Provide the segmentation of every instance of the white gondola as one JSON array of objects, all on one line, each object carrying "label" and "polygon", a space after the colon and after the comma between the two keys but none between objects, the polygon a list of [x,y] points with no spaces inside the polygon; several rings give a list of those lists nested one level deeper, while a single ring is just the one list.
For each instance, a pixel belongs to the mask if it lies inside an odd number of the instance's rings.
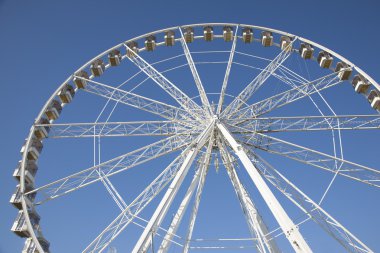
[{"label": "white gondola", "polygon": [[371,107],[377,110],[380,110],[380,92],[377,90],[373,90],[369,93],[368,98],[368,100],[371,105]]},{"label": "white gondola", "polygon": [[79,72],[75,74],[75,76],[73,80],[76,85],[78,89],[84,89],[86,87],[87,83],[88,82],[84,79],[89,79],[89,76],[87,72],[82,70],[82,71]]},{"label": "white gondola", "polygon": [[104,73],[105,69],[105,64],[102,59],[97,59],[91,63],[90,67],[91,73],[95,76],[100,76]]},{"label": "white gondola", "polygon": [[213,30],[214,29],[210,26],[206,26],[206,28],[205,26],[203,32],[204,36],[204,40],[207,41],[212,41],[214,37]]},{"label": "white gondola", "polygon": [[[22,210],[20,210],[15,220],[11,229],[14,233],[21,237],[28,237],[30,236],[29,232],[27,228],[27,225],[24,213]],[[29,219],[33,228],[37,230],[39,227],[40,216],[33,210],[29,210],[28,212],[29,216]]]},{"label": "white gondola", "polygon": [[40,125],[46,125],[50,123],[48,119],[44,118],[40,118],[36,123],[37,127],[36,125],[34,129],[34,134],[36,138],[41,139],[45,138],[47,137],[50,130],[50,127],[48,126],[37,126]]},{"label": "white gondola", "polygon": [[[17,185],[16,191],[12,194],[10,201],[10,203],[18,209],[21,210],[22,208],[22,195],[23,195],[20,188],[20,185]],[[36,195],[36,192],[35,192],[25,196],[25,200],[27,207],[31,207]],[[33,190],[33,189],[32,185],[28,184],[25,187],[25,192],[29,192],[29,191]]]},{"label": "white gondola", "polygon": [[330,68],[332,64],[333,60],[333,57],[328,52],[322,51],[318,54],[317,60],[320,66],[320,67],[325,68]]},{"label": "white gondola", "polygon": [[253,42],[253,30],[251,28],[245,27],[247,28],[243,28],[242,33],[242,38],[244,43],[249,43]]},{"label": "white gondola", "polygon": [[136,53],[137,55],[139,51],[138,44],[136,41],[133,41],[128,43],[127,44],[126,46],[131,50],[127,50],[127,56],[130,57],[134,57]]},{"label": "white gondola", "polygon": [[264,31],[260,34],[262,35],[261,40],[262,44],[264,47],[268,47],[273,45],[273,36],[271,32],[267,31]]},{"label": "white gondola", "polygon": [[185,42],[188,43],[190,43],[194,41],[194,29],[191,27],[187,27],[183,30],[185,30],[184,33]]},{"label": "white gondola", "polygon": [[299,52],[302,58],[307,59],[311,59],[313,55],[314,49],[312,45],[304,43],[302,43],[299,49]]},{"label": "white gondola", "polygon": [[165,40],[165,45],[168,46],[173,46],[175,43],[175,35],[174,31],[167,31],[166,33],[165,31],[164,42]]},{"label": "white gondola", "polygon": [[[39,252],[32,238],[27,238],[29,239],[26,239],[22,253],[40,253],[42,252]],[[50,253],[49,246],[50,248],[50,243],[42,236],[41,235],[37,237],[37,239],[39,242],[44,252],[43,253]]]},{"label": "white gondola", "polygon": [[348,80],[350,78],[352,71],[351,67],[346,63],[342,62],[338,62],[335,69],[335,72],[339,72],[338,75],[341,81],[342,80]]},{"label": "white gondola", "polygon": [[228,42],[233,40],[233,31],[232,27],[228,26],[224,26],[223,29],[223,37],[224,41]]},{"label": "white gondola", "polygon": [[66,104],[71,102],[75,95],[75,90],[73,86],[69,84],[66,84],[58,93],[58,95],[62,103]]},{"label": "white gondola", "polygon": [[156,37],[153,35],[148,36],[145,40],[145,49],[148,51],[153,51],[155,49],[156,45]]},{"label": "white gondola", "polygon": [[120,50],[115,49],[111,51],[108,55],[108,60],[111,66],[117,66],[121,63],[122,57]]},{"label": "white gondola", "polygon": [[[35,161],[33,160],[27,160],[25,166],[24,175],[25,183],[31,185],[35,184],[34,183],[34,179],[38,169],[38,167]],[[21,169],[22,161],[20,160],[15,170],[14,169],[13,177],[20,182],[21,178]]]},{"label": "white gondola", "polygon": [[[30,143],[30,145],[27,151],[27,158],[30,160],[37,160],[42,150],[43,146],[42,142],[41,141],[34,137],[33,137]],[[22,153],[24,153],[26,150],[26,141],[28,140],[25,140],[25,142],[20,151]]]},{"label": "white gondola", "polygon": [[370,86],[370,84],[362,75],[358,74],[353,79],[352,84],[354,88],[357,93],[366,93],[368,89]]},{"label": "white gondola", "polygon": [[292,41],[290,37],[288,36],[281,36],[280,41],[281,49],[283,50],[287,50],[285,51],[290,52],[292,49],[291,41]]},{"label": "white gondola", "polygon": [[55,100],[53,100],[45,112],[45,114],[49,120],[54,120],[58,119],[59,116],[62,110],[62,107],[59,101]]}]

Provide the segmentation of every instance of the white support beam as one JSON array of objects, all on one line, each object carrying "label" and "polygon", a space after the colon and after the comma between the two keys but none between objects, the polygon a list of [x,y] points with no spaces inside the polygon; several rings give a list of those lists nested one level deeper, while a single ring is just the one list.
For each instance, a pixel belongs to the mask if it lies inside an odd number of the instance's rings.
[{"label": "white support beam", "polygon": [[209,115],[210,117],[212,114],[211,107],[205,91],[194,62],[187,44],[183,35],[182,29],[179,27],[178,29],[181,35],[181,39],[180,39],[182,47],[184,52],[189,66],[193,76],[196,85],[202,102],[203,107],[205,110]]},{"label": "white support beam", "polygon": [[190,150],[186,157],[177,174],[174,178],[168,189],[155,211],[137,242],[131,253],[145,253],[149,246],[152,241],[152,236],[155,232],[155,229],[159,226],[166,214],[182,183],[192,163],[197,155],[199,151],[207,140],[214,129],[214,125],[215,119],[211,123],[197,139],[197,141],[194,145]]},{"label": "white support beam", "polygon": [[237,34],[239,26],[237,25],[235,29],[235,32],[233,42],[231,48],[230,54],[224,78],[221,90],[221,92],[220,96],[216,113],[216,115],[219,115],[222,111],[224,100],[225,94],[227,87],[230,73],[233,60],[235,53],[237,38],[238,38]]},{"label": "white support beam", "polygon": [[190,241],[191,240],[199,207],[201,197],[206,178],[210,164],[211,158],[212,146],[213,148],[214,141],[213,132],[212,135],[209,141],[204,158],[201,165],[201,173],[199,182],[197,188],[197,190],[192,211],[190,218],[189,225],[183,248],[183,253],[187,253],[189,251]]},{"label": "white support beam", "polygon": [[208,115],[204,115],[204,110],[176,86],[140,56],[132,50],[126,45],[125,46],[127,51],[128,51],[133,55],[130,57],[126,57],[142,71],[147,75],[167,93],[178,102],[179,105],[190,114],[197,119],[203,119]]},{"label": "white support beam", "polygon": [[242,184],[238,176],[233,164],[233,159],[229,153],[224,143],[220,143],[219,147],[226,169],[234,188],[237,195],[245,216],[252,235],[258,239],[254,242],[259,252],[265,252],[264,243],[269,252],[274,253],[281,253],[275,241],[269,233],[269,231],[260,214],[253,202],[248,193]]},{"label": "white support beam", "polygon": [[279,172],[263,159],[255,154],[249,153],[250,158],[255,161],[255,163],[263,176],[286,197],[305,213],[305,216],[309,217],[320,226],[323,230],[344,247],[348,252],[357,253],[373,253],[373,251],[356,237],[347,229],[323,209],[315,202],[299,189],[295,185]]},{"label": "white support beam", "polygon": [[[280,52],[259,74],[255,77],[231,103],[222,113],[222,116],[227,117],[235,112],[241,108],[241,106],[245,104],[249,99],[265,82],[281,65],[289,57],[293,50],[289,50],[286,48]],[[292,41],[287,47],[292,47],[292,43],[298,38],[295,37]]]},{"label": "white support beam", "polygon": [[234,138],[223,124],[217,122],[217,126],[223,136],[232,148],[246,169],[249,175],[254,183],[274,216],[279,224],[282,230],[286,236],[294,250],[298,253],[308,253],[312,251],[298,229],[299,228],[295,225],[274,195],[260,174],[257,169],[250,160],[243,148],[240,144],[238,144]]}]

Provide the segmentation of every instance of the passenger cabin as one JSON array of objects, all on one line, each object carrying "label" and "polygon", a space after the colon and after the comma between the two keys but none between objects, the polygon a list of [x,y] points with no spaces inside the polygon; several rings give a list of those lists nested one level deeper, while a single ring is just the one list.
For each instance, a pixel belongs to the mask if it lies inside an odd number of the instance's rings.
[{"label": "passenger cabin", "polygon": [[122,57],[120,50],[115,49],[111,51],[108,55],[108,60],[111,66],[117,66],[121,63]]},{"label": "passenger cabin", "polygon": [[[30,143],[29,147],[27,151],[27,159],[32,160],[37,160],[43,148],[43,143],[39,140],[37,138],[33,137]],[[25,142],[20,152],[23,153],[26,151],[26,144],[27,140],[25,140]]]},{"label": "passenger cabin", "polygon": [[78,89],[84,89],[87,84],[87,80],[84,79],[89,79],[88,73],[87,72],[82,70],[82,71],[79,72],[75,74],[75,76],[73,80],[76,85]]},{"label": "passenger cabin", "polygon": [[352,71],[351,67],[346,63],[342,62],[338,62],[335,69],[335,72],[338,72],[338,77],[339,75],[340,80],[348,80],[350,78]]},{"label": "passenger cabin", "polygon": [[371,107],[377,110],[380,110],[380,92],[377,90],[373,90],[369,93],[368,98],[368,100],[371,105]]},{"label": "passenger cabin", "polygon": [[212,41],[214,37],[213,30],[214,29],[210,26],[205,26],[203,30],[204,38],[205,41]]},{"label": "passenger cabin", "polygon": [[[21,237],[30,237],[29,231],[28,231],[25,217],[24,212],[23,210],[20,210],[15,220],[11,229],[14,233]],[[33,210],[29,210],[28,212],[30,221],[33,228],[34,229],[38,229],[39,227],[40,216]]]},{"label": "passenger cabin", "polygon": [[91,63],[90,67],[91,73],[95,76],[100,76],[104,73],[105,69],[105,64],[102,59],[97,59]]},{"label": "passenger cabin", "polygon": [[[10,201],[10,203],[18,209],[21,210],[22,208],[22,201],[21,199],[23,194],[22,194],[20,185],[17,185],[15,192],[12,195]],[[33,193],[25,195],[25,200],[27,207],[31,207],[36,195],[36,192]],[[34,189],[32,185],[27,184],[25,187],[25,192],[28,192],[33,190]]]},{"label": "passenger cabin", "polygon": [[292,49],[291,41],[292,41],[290,37],[286,36],[281,36],[280,40],[281,50],[287,50],[285,51],[290,52]]},{"label": "passenger cabin", "polygon": [[36,123],[36,125],[34,129],[34,133],[35,137],[41,140],[42,139],[47,137],[50,130],[50,126],[37,126],[40,125],[48,125],[50,123],[48,119],[44,118],[40,118]]},{"label": "passenger cabin", "polygon": [[75,90],[73,86],[69,84],[66,84],[58,93],[58,95],[62,103],[66,104],[71,102],[75,95]]},{"label": "passenger cabin", "polygon": [[262,35],[261,40],[262,44],[264,47],[268,47],[273,45],[273,37],[272,32],[266,31],[264,31],[260,34]]},{"label": "passenger cabin", "polygon": [[311,44],[302,43],[299,49],[299,52],[302,58],[307,59],[311,59],[313,55],[314,49]]},{"label": "passenger cabin", "polygon": [[148,36],[145,40],[145,49],[148,51],[153,51],[155,49],[156,45],[156,37],[153,35]]},{"label": "passenger cabin", "polygon": [[174,31],[166,31],[165,34],[164,39],[166,47],[167,46],[173,46],[175,43],[175,35]]},{"label": "passenger cabin", "polygon": [[54,120],[58,119],[59,116],[62,110],[62,107],[59,101],[55,100],[53,100],[48,107],[45,112],[45,114],[49,120]]},{"label": "passenger cabin", "polygon": [[[24,173],[24,179],[26,184],[33,185],[34,183],[34,179],[38,169],[38,167],[35,161],[33,160],[26,160],[25,168]],[[22,161],[20,160],[15,170],[14,169],[13,177],[20,182],[21,180],[21,171]]]},{"label": "passenger cabin", "polygon": [[127,43],[127,56],[129,57],[133,57],[136,55],[134,54],[138,54],[139,51],[138,44],[136,41],[132,41],[132,42]]},{"label": "passenger cabin", "polygon": [[368,89],[370,86],[369,82],[366,79],[366,78],[359,74],[353,78],[352,84],[354,88],[357,93],[366,93]]},{"label": "passenger cabin", "polygon": [[228,26],[224,26],[223,29],[223,37],[224,41],[228,42],[233,40],[233,31],[232,27]]},{"label": "passenger cabin", "polygon": [[317,60],[320,66],[320,67],[325,68],[330,68],[332,64],[333,60],[333,58],[330,53],[324,51],[320,51],[318,55]]},{"label": "passenger cabin", "polygon": [[[26,239],[22,253],[42,253],[38,251],[36,246],[32,238],[27,238],[29,239]],[[49,246],[50,248],[50,243],[42,236],[41,235],[37,237],[37,239],[42,248],[44,252],[43,253],[50,253]]]},{"label": "passenger cabin", "polygon": [[186,43],[190,43],[194,41],[194,29],[191,27],[187,27],[183,30],[185,30],[184,35],[185,41]]},{"label": "passenger cabin", "polygon": [[247,28],[243,28],[242,34],[242,38],[244,43],[252,43],[253,41],[253,30],[251,28],[245,27]]}]

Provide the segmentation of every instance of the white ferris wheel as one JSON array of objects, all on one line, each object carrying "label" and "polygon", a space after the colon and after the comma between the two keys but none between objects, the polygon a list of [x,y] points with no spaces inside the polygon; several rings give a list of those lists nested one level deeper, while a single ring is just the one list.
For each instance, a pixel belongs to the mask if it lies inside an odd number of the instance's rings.
[{"label": "white ferris wheel", "polygon": [[[330,212],[324,201],[335,192],[364,186],[373,195],[380,185],[380,171],[372,163],[353,162],[344,143],[356,143],[359,134],[377,137],[380,126],[380,86],[361,69],[340,55],[314,42],[292,34],[264,27],[229,23],[209,23],[173,27],[156,31],[127,40],[99,54],[74,72],[49,98],[37,117],[21,150],[22,157],[14,173],[18,183],[10,202],[19,210],[11,230],[26,239],[23,252],[68,252],[47,240],[54,230],[68,246],[65,236],[71,230],[52,226],[72,210],[64,202],[76,197],[75,203],[90,206],[85,214],[102,216],[105,220],[92,232],[80,229],[82,247],[76,251],[89,252],[117,251],[113,246],[115,241],[125,236],[126,248],[122,252],[199,252],[220,250],[266,252],[312,252],[317,250],[319,239],[309,226],[327,236],[339,251],[356,252],[374,252],[365,244],[366,238],[358,238]],[[198,221],[198,216],[213,195],[204,193],[208,187],[220,192],[231,191],[233,195],[223,195],[219,200],[227,207],[237,205],[248,234],[246,238],[218,238],[218,232],[208,232],[205,236],[215,235],[213,240],[196,236],[218,224],[216,214],[204,212],[210,223]],[[105,207],[92,208],[89,199],[98,203],[96,194],[101,191],[110,195],[118,214],[113,217],[104,217]],[[236,214],[220,219],[220,223],[233,221]],[[214,178],[224,177],[224,184],[217,185]],[[357,151],[367,152],[358,142]],[[345,203],[335,199],[337,207]],[[40,156],[44,145],[46,154]]]}]

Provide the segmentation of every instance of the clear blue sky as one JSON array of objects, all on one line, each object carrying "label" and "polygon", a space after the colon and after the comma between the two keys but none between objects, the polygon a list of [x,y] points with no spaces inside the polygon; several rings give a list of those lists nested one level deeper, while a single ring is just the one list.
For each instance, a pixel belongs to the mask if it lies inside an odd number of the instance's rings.
[{"label": "clear blue sky", "polygon": [[[380,50],[377,45],[380,39],[379,26],[380,3],[374,0],[354,1],[188,1],[64,1],[60,2],[42,1],[12,1],[0,0],[0,54],[2,58],[0,62],[0,113],[2,120],[0,135],[1,140],[0,201],[0,253],[20,252],[24,242],[9,231],[17,212],[8,202],[16,184],[11,175],[20,157],[19,151],[33,121],[42,106],[59,84],[86,61],[108,48],[129,38],[162,28],[192,23],[213,22],[233,22],[265,26],[289,32],[315,41],[341,54],[363,69],[376,80],[380,82]],[[350,193],[344,194],[344,183],[340,191],[331,201],[342,201],[341,209],[334,209],[335,213],[342,212],[340,217],[351,225],[364,241],[376,251],[380,251],[377,229],[380,225],[378,215],[380,209],[379,200],[379,192],[374,189],[367,195],[367,188],[361,186],[349,185]],[[86,229],[82,227],[78,228],[65,227],[64,219],[71,219],[70,215],[86,220],[87,214],[86,210],[73,212],[70,206],[60,205],[59,199],[52,210],[61,210],[60,215],[56,217],[51,213],[45,214],[51,219],[61,220],[62,229],[67,234],[73,228],[78,235],[86,233]],[[368,151],[361,149],[356,151],[370,159],[369,165],[379,169],[378,146],[371,145]],[[95,226],[89,221],[92,235],[110,221],[118,211],[108,199],[112,211],[109,218],[100,221],[103,225]],[[57,228],[48,227],[46,237],[58,242],[60,237],[52,232]],[[93,192],[105,198],[107,193],[99,187]],[[53,252],[65,252],[62,248],[52,245]],[[80,203],[80,193],[69,203]],[[362,144],[363,149],[366,143],[352,141],[350,145]],[[81,237],[71,243],[80,245]],[[92,236],[82,236],[87,242]],[[208,183],[227,183],[216,180]],[[353,196],[352,200],[347,199],[347,194]],[[62,240],[61,245],[68,244]],[[63,158],[55,157],[63,162]],[[94,208],[98,206],[88,204]],[[344,99],[338,96],[338,100]]]}]

